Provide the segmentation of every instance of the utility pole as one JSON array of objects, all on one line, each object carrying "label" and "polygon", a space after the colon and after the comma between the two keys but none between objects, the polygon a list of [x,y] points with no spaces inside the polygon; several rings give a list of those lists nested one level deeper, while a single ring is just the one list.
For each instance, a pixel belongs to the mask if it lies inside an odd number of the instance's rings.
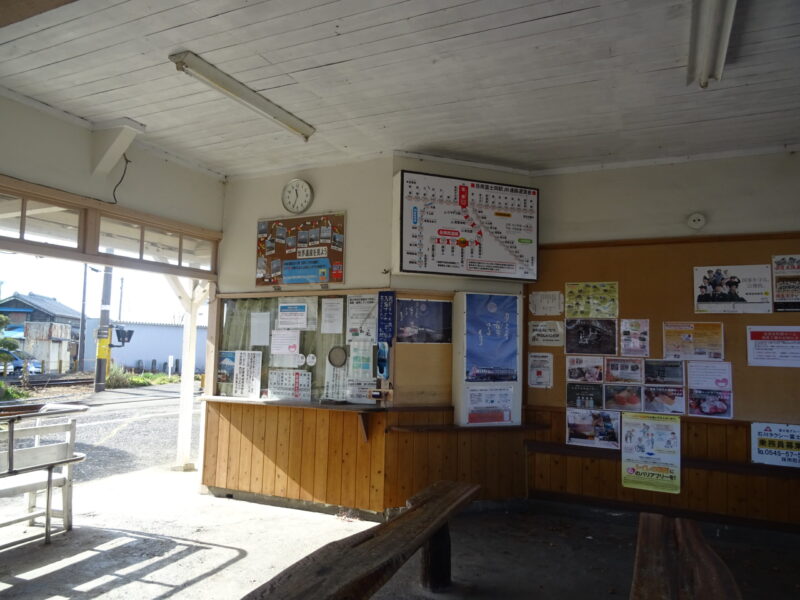
[{"label": "utility pole", "polygon": [[107,265],[104,269],[100,319],[100,323],[97,332],[97,347],[94,392],[105,391],[106,374],[110,357],[110,310],[112,278],[112,268]]},{"label": "utility pole", "polygon": [[87,275],[88,265],[84,262],[83,279],[83,286],[81,312],[79,335],[78,362],[78,371],[82,373],[85,369],[85,341],[86,319],[86,299]]},{"label": "utility pole", "polygon": [[122,307],[123,303],[124,281],[124,277],[120,277],[120,290],[119,301],[118,318],[118,322],[122,321]]}]

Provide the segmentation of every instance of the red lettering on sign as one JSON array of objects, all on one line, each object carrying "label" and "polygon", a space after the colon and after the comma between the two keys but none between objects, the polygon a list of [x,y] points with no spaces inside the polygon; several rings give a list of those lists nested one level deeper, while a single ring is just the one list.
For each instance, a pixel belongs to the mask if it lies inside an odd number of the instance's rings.
[{"label": "red lettering on sign", "polygon": [[466,186],[459,186],[459,204],[462,208],[466,208],[468,204],[468,198],[469,188]]}]

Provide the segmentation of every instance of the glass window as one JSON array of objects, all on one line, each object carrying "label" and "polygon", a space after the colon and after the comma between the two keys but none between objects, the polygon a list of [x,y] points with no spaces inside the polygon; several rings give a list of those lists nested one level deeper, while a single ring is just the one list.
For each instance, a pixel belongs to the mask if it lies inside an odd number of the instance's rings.
[{"label": "glass window", "polygon": [[78,247],[78,232],[80,216],[80,210],[68,208],[36,201],[27,200],[25,211],[25,224],[24,239],[31,241],[75,248]]},{"label": "glass window", "polygon": [[181,266],[186,267],[200,269],[210,271],[212,267],[212,254],[214,246],[213,242],[184,235],[182,243]]},{"label": "glass window", "polygon": [[179,249],[180,237],[178,233],[146,226],[144,236],[144,244],[143,259],[156,262],[178,265]]},{"label": "glass window", "polygon": [[0,236],[16,238],[20,238],[21,208],[22,203],[21,198],[0,194]]},{"label": "glass window", "polygon": [[137,224],[130,223],[125,221],[104,216],[101,216],[100,225],[99,248],[99,252],[140,259],[140,249],[141,227]]}]

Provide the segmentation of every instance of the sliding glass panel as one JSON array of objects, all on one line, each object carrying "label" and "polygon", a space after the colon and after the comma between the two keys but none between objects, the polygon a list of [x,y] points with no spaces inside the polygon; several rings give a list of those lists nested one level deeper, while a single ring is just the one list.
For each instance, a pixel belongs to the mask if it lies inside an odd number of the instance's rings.
[{"label": "sliding glass panel", "polygon": [[210,241],[199,239],[184,235],[183,240],[182,255],[181,266],[211,271],[212,259],[212,254],[214,247],[214,243]]},{"label": "sliding glass panel", "polygon": [[28,200],[26,204],[25,215],[25,223],[24,240],[75,248],[78,247],[78,232],[80,217],[80,210],[68,208],[36,201]]},{"label": "sliding glass panel", "polygon": [[99,252],[140,259],[140,248],[141,228],[139,225],[108,217],[102,215],[100,225],[100,231]]},{"label": "sliding glass panel", "polygon": [[0,194],[0,236],[15,238],[20,238],[21,208],[22,202],[20,198],[6,195]]},{"label": "sliding glass panel", "polygon": [[144,235],[144,246],[143,259],[156,262],[178,265],[179,249],[179,245],[180,235],[176,233],[156,228],[146,227]]}]

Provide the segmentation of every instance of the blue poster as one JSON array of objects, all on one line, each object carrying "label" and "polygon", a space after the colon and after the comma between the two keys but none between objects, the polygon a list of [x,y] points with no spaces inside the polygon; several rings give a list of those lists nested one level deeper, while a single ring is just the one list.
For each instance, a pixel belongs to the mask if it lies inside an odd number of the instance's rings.
[{"label": "blue poster", "polygon": [[467,294],[466,303],[466,381],[471,382],[498,381],[516,381],[518,352],[517,309],[518,298],[514,296],[479,294]]},{"label": "blue poster", "polygon": [[397,303],[397,341],[407,343],[452,343],[452,302],[448,301],[429,300],[399,299]]},{"label": "blue poster", "polygon": [[378,301],[378,314],[377,341],[391,344],[394,334],[395,306],[395,291],[380,291]]},{"label": "blue poster", "polygon": [[330,279],[330,274],[331,268],[330,261],[326,258],[317,258],[319,259],[285,260],[283,263],[282,283],[286,284],[309,283],[328,283]]}]

